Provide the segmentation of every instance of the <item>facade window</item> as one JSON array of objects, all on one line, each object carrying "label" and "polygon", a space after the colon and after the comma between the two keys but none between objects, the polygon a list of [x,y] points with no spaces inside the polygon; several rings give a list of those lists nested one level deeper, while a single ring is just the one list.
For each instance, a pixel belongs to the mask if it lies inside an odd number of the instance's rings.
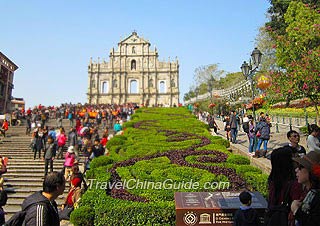
[{"label": "facade window", "polygon": [[133,60],[131,62],[131,70],[136,70],[136,62],[137,61]]},{"label": "facade window", "polygon": [[138,92],[138,84],[137,80],[131,80],[130,83],[130,93],[135,94],[139,93]]},{"label": "facade window", "polygon": [[102,85],[102,93],[108,93],[109,91],[109,84],[106,80],[106,82],[103,82]]},{"label": "facade window", "polygon": [[165,93],[166,92],[165,81],[160,81],[159,86],[159,92],[161,93]]},{"label": "facade window", "polygon": [[116,88],[118,87],[117,80],[115,78],[113,81],[113,87]]}]

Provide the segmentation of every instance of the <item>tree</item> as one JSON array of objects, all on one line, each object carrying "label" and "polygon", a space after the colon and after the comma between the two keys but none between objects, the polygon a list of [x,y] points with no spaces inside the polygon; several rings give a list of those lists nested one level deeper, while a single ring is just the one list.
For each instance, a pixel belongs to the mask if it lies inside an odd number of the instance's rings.
[{"label": "tree", "polygon": [[276,64],[276,52],[275,48],[276,42],[271,36],[269,32],[267,31],[265,26],[261,27],[260,26],[259,32],[256,38],[256,44],[257,48],[261,51],[263,55],[263,59],[261,62],[260,67],[260,71],[265,72],[270,70],[274,70],[278,68]]},{"label": "tree", "polygon": [[201,66],[195,69],[194,76],[194,80],[199,87],[202,84],[206,84],[206,86],[208,85],[208,81],[212,78],[214,81],[215,82],[220,79],[221,76],[225,73],[223,70],[219,70],[218,68],[218,64],[209,64],[211,65]]},{"label": "tree", "polygon": [[320,19],[319,8],[297,1],[291,1],[287,10],[284,16],[284,19],[287,26],[286,29],[285,34],[277,36],[276,43],[276,47],[277,65],[283,69],[271,73],[273,80],[273,84],[272,89],[274,89],[276,93],[295,99],[302,97],[308,97],[314,105],[317,113],[317,118],[319,118],[319,113],[317,105],[319,101],[320,93],[320,39]]},{"label": "tree", "polygon": [[301,2],[308,5],[313,7],[314,6],[318,8],[320,7],[320,1],[318,0],[269,0],[269,1],[271,5],[268,10],[268,14],[270,18],[270,21],[266,23],[266,27],[272,36],[272,37],[276,39],[276,37],[280,35],[285,35],[286,31],[287,24],[286,24],[284,16],[289,6],[290,2]]}]

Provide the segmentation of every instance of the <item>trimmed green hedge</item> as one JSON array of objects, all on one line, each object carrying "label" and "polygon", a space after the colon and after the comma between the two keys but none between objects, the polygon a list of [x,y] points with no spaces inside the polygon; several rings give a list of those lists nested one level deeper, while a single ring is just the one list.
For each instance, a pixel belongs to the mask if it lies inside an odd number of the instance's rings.
[{"label": "trimmed green hedge", "polygon": [[[149,108],[140,109],[131,117],[131,121],[124,124],[124,135],[116,136],[109,141],[107,145],[110,155],[97,158],[92,161],[87,176],[91,182],[91,186],[83,196],[79,206],[71,215],[71,221],[75,226],[82,225],[175,225],[174,191],[205,191],[204,183],[229,182],[229,178],[222,174],[215,175],[206,169],[212,166],[235,169],[236,173],[245,180],[250,188],[259,191],[266,196],[266,187],[267,176],[258,169],[249,165],[250,161],[244,157],[233,154],[226,149],[230,146],[230,142],[218,136],[213,136],[209,133],[207,125],[199,121],[186,108]],[[130,193],[129,197],[136,197],[147,200],[147,202],[130,201],[111,197],[105,188],[101,189],[101,183],[112,183],[116,172],[123,182],[131,180],[132,184],[128,183],[129,187],[126,191]],[[199,182],[198,188],[182,186],[181,184],[190,181]],[[147,182],[154,187],[134,187],[136,181]],[[163,187],[166,180],[169,186],[170,190]],[[211,161],[219,158],[219,163]],[[183,158],[180,154],[188,153]],[[207,191],[212,191],[216,188],[211,188]],[[204,159],[202,164],[199,159]],[[179,187],[173,187],[179,183]],[[124,199],[129,198],[122,195]]]}]

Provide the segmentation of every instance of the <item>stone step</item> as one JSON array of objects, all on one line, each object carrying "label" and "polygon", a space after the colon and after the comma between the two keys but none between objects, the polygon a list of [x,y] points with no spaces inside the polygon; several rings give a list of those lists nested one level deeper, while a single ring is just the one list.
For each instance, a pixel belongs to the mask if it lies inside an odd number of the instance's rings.
[{"label": "stone step", "polygon": [[[8,200],[7,205],[3,208],[6,212],[6,220],[10,219],[13,214],[21,210],[21,204],[25,198],[42,189],[44,169],[44,161],[39,159],[33,160],[33,152],[30,148],[31,136],[26,134],[26,128],[23,124],[20,126],[10,126],[5,138],[0,137],[0,155],[9,157],[8,172],[2,176],[5,180],[4,187],[8,194]],[[64,159],[54,159],[54,171],[61,171],[63,167]],[[69,183],[67,183],[65,193],[57,199],[57,204],[62,204],[67,194],[69,187]],[[64,127],[67,134],[70,128],[68,119],[64,119],[62,124]],[[53,126],[56,128],[56,119],[51,119],[46,123],[49,127]],[[82,157],[80,152],[80,168],[83,168],[84,157]],[[24,124],[26,120],[22,120]],[[44,154],[41,151],[41,156]],[[67,148],[66,146],[65,151],[66,153]]]},{"label": "stone step", "polygon": [[[44,167],[44,162],[43,165],[35,165],[31,163],[30,165],[16,165],[13,166],[13,165],[8,164],[7,170],[10,171],[14,171],[16,168],[16,170],[21,169],[30,169],[30,166],[31,166],[32,169],[30,170],[35,169],[43,169]],[[59,164],[54,164],[54,169],[59,168],[57,169],[62,169],[63,166]]]},{"label": "stone step", "polygon": [[[14,198],[9,197],[7,203],[7,205],[16,205],[21,206],[21,205],[25,199],[25,198],[29,196],[30,195],[29,193],[26,197],[16,198],[12,199]],[[55,200],[60,207],[63,203],[64,205],[64,196],[61,196]]]},{"label": "stone step", "polygon": [[37,181],[33,181],[32,183],[28,183],[28,181],[23,181],[19,180],[21,181],[9,181],[5,182],[4,186],[7,187],[13,187],[13,188],[21,186],[28,187],[36,187],[38,191],[42,189],[42,186],[43,182],[41,180]]}]

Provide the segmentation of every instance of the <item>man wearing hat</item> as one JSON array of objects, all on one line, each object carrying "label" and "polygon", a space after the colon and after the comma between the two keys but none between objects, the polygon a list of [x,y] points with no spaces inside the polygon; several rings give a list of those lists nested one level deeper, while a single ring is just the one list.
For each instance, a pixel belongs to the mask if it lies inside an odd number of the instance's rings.
[{"label": "man wearing hat", "polygon": [[320,165],[320,154],[314,151],[310,151],[306,156],[294,158],[292,159],[299,164],[295,171],[297,177],[298,183],[301,183],[303,185],[306,195],[299,200],[295,200],[292,202],[291,209],[295,217],[295,220],[298,221],[299,226],[314,226],[319,225],[320,219]]}]

